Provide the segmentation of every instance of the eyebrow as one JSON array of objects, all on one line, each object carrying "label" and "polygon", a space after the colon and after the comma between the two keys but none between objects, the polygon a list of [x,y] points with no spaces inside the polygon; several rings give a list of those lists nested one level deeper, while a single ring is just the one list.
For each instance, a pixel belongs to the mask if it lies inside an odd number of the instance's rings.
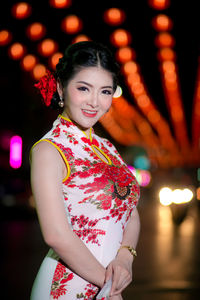
[{"label": "eyebrow", "polygon": [[[79,81],[76,83],[82,83],[91,87],[93,87],[90,83],[83,81]],[[103,86],[100,88],[108,88],[113,89],[113,86]]]}]

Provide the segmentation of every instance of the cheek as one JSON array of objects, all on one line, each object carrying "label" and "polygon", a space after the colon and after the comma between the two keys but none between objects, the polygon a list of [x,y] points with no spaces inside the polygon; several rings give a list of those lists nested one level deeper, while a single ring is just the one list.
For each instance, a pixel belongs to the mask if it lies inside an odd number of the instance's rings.
[{"label": "cheek", "polygon": [[70,105],[68,106],[73,105],[77,106],[80,105],[83,101],[83,96],[82,98],[80,94],[77,90],[73,89],[67,94],[66,93],[66,98],[65,98],[67,105]]},{"label": "cheek", "polygon": [[101,102],[101,106],[102,110],[107,111],[110,107],[112,103],[112,96],[111,98],[105,99]]}]

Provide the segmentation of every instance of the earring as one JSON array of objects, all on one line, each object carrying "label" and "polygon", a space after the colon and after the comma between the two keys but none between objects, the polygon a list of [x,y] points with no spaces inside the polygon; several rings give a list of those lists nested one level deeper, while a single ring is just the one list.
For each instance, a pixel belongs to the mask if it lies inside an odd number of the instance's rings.
[{"label": "earring", "polygon": [[64,99],[62,98],[60,98],[60,102],[59,100],[58,104],[60,107],[61,108],[65,107],[64,106]]}]

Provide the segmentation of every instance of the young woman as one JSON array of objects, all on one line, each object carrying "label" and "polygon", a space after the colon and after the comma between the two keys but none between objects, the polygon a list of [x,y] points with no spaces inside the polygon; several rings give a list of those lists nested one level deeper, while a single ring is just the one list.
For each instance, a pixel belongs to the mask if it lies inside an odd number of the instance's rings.
[{"label": "young woman", "polygon": [[[60,300],[79,299],[94,299],[105,283],[112,280],[112,286],[108,293],[111,300],[122,299],[121,293],[130,283],[132,279],[132,263],[136,253],[135,249],[138,239],[140,223],[136,206],[139,196],[139,187],[134,177],[115,148],[108,140],[97,136],[92,128],[95,124],[109,109],[112,103],[112,98],[117,86],[117,79],[118,67],[109,50],[100,44],[93,42],[82,42],[74,44],[67,48],[63,57],[59,62],[56,68],[55,77],[49,73],[36,85],[39,89],[47,106],[62,107],[63,111],[54,122],[51,130],[38,142],[33,146],[31,158],[31,182],[41,229],[45,242],[49,245],[50,249],[41,266],[32,289],[31,300],[39,300],[56,299]],[[99,299],[107,299],[103,297]]]}]

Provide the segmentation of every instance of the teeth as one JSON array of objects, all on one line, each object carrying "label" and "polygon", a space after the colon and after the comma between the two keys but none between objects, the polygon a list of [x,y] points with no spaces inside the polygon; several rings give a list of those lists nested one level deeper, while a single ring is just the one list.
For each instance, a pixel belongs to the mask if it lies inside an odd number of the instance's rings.
[{"label": "teeth", "polygon": [[96,114],[96,111],[94,111],[82,110],[89,114]]}]

